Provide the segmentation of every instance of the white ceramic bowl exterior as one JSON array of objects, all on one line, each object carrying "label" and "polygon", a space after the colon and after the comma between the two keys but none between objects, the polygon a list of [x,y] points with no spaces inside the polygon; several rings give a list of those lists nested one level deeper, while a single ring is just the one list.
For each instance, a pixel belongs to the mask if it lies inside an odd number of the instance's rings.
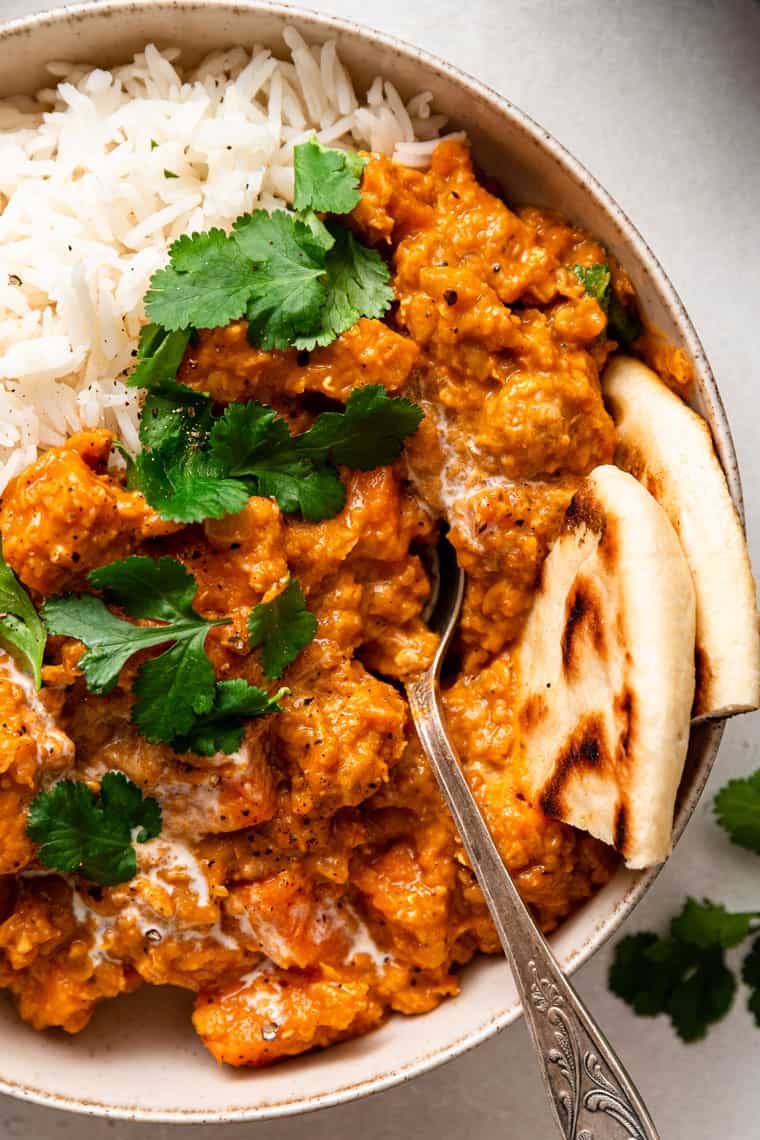
[{"label": "white ceramic bowl exterior", "polygon": [[[313,41],[337,36],[340,54],[361,87],[379,73],[391,79],[404,95],[430,88],[437,106],[470,135],[479,164],[499,180],[510,200],[554,206],[598,236],[629,270],[648,321],[688,351],[696,367],[695,405],[709,422],[737,504],[741,509],[741,489],[729,428],[715,383],[694,329],[663,270],[621,210],[587,172],[543,130],[483,84],[415,48],[351,24],[275,4],[226,3],[221,0],[139,0],[68,9],[0,27],[0,96],[31,91],[50,82],[43,65],[50,59],[74,59],[106,67],[123,61],[147,42],[183,47],[183,60],[193,62],[214,48],[265,43],[283,54],[282,27],[291,22]],[[464,970],[462,996],[419,1018],[393,1017],[383,1028],[363,1038],[260,1072],[237,1072],[216,1066],[194,1035],[190,1023],[192,994],[147,986],[130,997],[104,1003],[86,1032],[74,1038],[55,1032],[37,1034],[19,1021],[9,1002],[0,1002],[0,1092],[75,1111],[153,1121],[224,1121],[282,1116],[357,1098],[415,1076],[481,1042],[520,1015],[515,990],[503,959],[480,959]],[[573,970],[605,941],[648,888],[656,874],[622,871],[563,927],[552,943],[565,969]],[[715,757],[722,732],[720,724],[695,728],[674,827],[679,836],[696,804]]]}]

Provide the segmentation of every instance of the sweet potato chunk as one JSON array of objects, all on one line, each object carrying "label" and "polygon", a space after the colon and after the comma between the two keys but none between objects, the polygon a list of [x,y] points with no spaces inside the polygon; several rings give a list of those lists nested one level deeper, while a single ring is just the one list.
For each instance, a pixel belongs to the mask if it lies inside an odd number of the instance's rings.
[{"label": "sweet potato chunk", "polygon": [[199,994],[193,1019],[194,1025],[205,1045],[218,1061],[235,1066],[261,1067],[279,1059],[364,1033],[379,1023],[382,1017],[382,1004],[372,994],[368,982],[352,977],[350,971],[326,970],[316,976],[293,970],[285,971],[273,969],[235,983],[217,993],[204,991]]},{"label": "sweet potato chunk", "polygon": [[7,485],[0,509],[0,529],[5,559],[27,588],[45,596],[81,586],[89,571],[132,553],[145,539],[175,531],[178,525],[161,519],[140,493],[127,491],[104,470],[111,449],[112,435],[104,429],[76,434],[64,446],[51,449]]}]

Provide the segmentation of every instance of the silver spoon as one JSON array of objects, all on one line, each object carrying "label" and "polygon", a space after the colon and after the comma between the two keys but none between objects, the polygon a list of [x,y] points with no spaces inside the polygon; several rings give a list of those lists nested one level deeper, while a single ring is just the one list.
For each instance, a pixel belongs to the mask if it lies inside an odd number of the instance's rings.
[{"label": "silver spoon", "polygon": [[431,629],[441,637],[437,653],[429,669],[416,681],[406,686],[410,708],[421,742],[457,826],[466,852],[483,892],[518,990],[548,1094],[561,1135],[568,1140],[658,1140],[657,1131],[637,1089],[600,1029],[561,970],[551,950],[519,894],[501,858],[465,778],[443,721],[438,684],[441,667],[462,607],[465,579],[449,543],[443,538],[439,546],[433,593],[425,616]]}]

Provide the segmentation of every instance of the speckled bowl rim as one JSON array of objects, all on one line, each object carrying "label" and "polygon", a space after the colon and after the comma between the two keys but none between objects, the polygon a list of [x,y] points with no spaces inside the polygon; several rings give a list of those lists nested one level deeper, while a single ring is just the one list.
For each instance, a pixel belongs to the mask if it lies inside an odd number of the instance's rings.
[{"label": "speckled bowl rim", "polygon": [[[441,77],[467,88],[470,94],[510,121],[566,171],[579,184],[632,247],[640,265],[657,284],[694,365],[708,420],[736,508],[744,519],[740,473],[726,412],[705,351],[681,300],[657,257],[614,198],[605,190],[596,178],[552,135],[507,99],[478,79],[431,53],[399,38],[350,20],[267,0],[244,0],[238,3],[213,0],[96,0],[89,3],[54,9],[0,24],[0,49],[10,50],[15,38],[30,37],[43,26],[86,23],[90,17],[158,9],[181,12],[219,9],[230,16],[257,11],[286,19],[306,33],[318,35],[346,33],[363,38],[369,47],[380,45],[421,63]],[[519,1004],[481,1027],[418,1056],[412,1064],[308,1098],[295,1096],[291,1101],[227,1111],[146,1110],[63,1096],[0,1078],[0,1092],[40,1105],[108,1118],[157,1123],[222,1123],[285,1117],[356,1100],[403,1083],[452,1060],[489,1039],[521,1015]],[[640,873],[621,900],[564,967],[570,975],[604,945],[646,893],[663,868],[659,867]],[[716,758],[725,723],[718,721],[706,726],[702,756],[675,816],[673,840],[675,847],[700,798]]]}]

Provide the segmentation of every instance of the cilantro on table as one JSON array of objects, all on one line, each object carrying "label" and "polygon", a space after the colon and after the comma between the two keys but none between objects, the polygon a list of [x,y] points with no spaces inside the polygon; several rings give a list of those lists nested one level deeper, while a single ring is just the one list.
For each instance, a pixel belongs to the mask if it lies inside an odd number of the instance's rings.
[{"label": "cilantro on table", "polygon": [[317,619],[306,606],[304,594],[298,582],[292,578],[282,591],[272,600],[258,604],[250,614],[248,623],[249,641],[252,648],[262,647],[262,664],[265,675],[270,679],[279,678],[286,668],[313,639],[317,630]]},{"label": "cilantro on table", "polygon": [[[728,912],[723,905],[705,900],[701,903],[689,898],[678,915],[672,918],[667,936],[645,931],[622,939],[616,947],[609,975],[609,988],[630,1005],[637,1015],[651,1017],[666,1013],[681,1040],[692,1041],[703,1038],[712,1024],[720,1020],[731,1008],[737,987],[736,974],[726,960],[726,952],[739,946],[751,936],[760,934],[760,911]],[[732,780],[719,791],[715,801],[716,818],[735,843],[760,852],[760,775],[759,771],[744,779]],[[749,990],[748,1008],[760,1028],[760,937],[756,937],[743,962],[740,976]]]},{"label": "cilantro on table", "polygon": [[271,408],[256,402],[229,405],[221,416],[215,416],[211,400],[173,382],[169,390],[148,391],[140,431],[144,449],[137,457],[131,483],[143,492],[148,502],[165,517],[184,522],[197,522],[242,510],[251,494],[274,497],[285,514],[300,511],[306,520],[316,522],[336,515],[345,503],[345,491],[336,464],[367,470],[397,459],[406,437],[416,431],[422,417],[421,409],[404,398],[390,398],[382,385],[370,385],[352,392],[343,412],[323,412],[307,432],[293,436],[286,421]]},{"label": "cilantro on table", "polygon": [[241,720],[233,726],[230,718],[264,715],[277,709],[266,693],[252,685],[234,689],[235,702],[230,700],[228,691],[217,679],[204,647],[210,629],[230,623],[228,618],[208,621],[192,608],[197,586],[194,576],[179,562],[166,556],[155,562],[148,556],[132,556],[89,573],[88,582],[131,617],[163,623],[142,627],[113,614],[101,599],[90,594],[52,598],[46,602],[41,613],[49,632],[80,639],[88,647],[78,663],[90,691],[103,694],[112,690],[124,665],[136,652],[160,648],[164,651],[140,665],[134,683],[133,719],[141,734],[152,743],[167,743],[179,751],[192,751],[196,730],[213,723],[216,712],[224,714],[216,737],[204,727],[203,741],[220,738],[222,752],[235,737],[231,751],[236,751],[243,733]]},{"label": "cilantro on table", "polygon": [[760,853],[760,769],[749,777],[731,780],[719,791],[714,803],[714,808],[718,822],[728,833],[735,844],[753,851]]},{"label": "cilantro on table", "polygon": [[389,271],[377,252],[362,245],[353,235],[334,222],[325,224],[316,213],[348,214],[360,199],[359,182],[365,160],[354,152],[326,149],[314,139],[294,148],[295,210],[255,211],[237,219],[229,236],[219,229],[183,236],[169,248],[169,265],[153,274],[145,301],[150,320],[167,332],[184,332],[192,328],[216,328],[246,316],[250,342],[265,349],[310,348],[329,343],[363,317],[381,317],[393,300]]},{"label": "cilantro on table", "polygon": [[155,799],[143,796],[139,788],[121,772],[109,771],[102,777],[99,798],[83,782],[64,780],[37,796],[29,807],[26,830],[30,838],[40,846],[38,857],[43,866],[62,872],[78,872],[91,881],[106,886],[128,881],[136,874],[137,866],[134,842],[144,843],[160,834],[162,823],[160,806]]},{"label": "cilantro on table", "polygon": [[609,336],[628,348],[641,334],[643,330],[641,322],[633,309],[625,305],[619,300],[611,286],[611,274],[608,264],[597,263],[589,266],[573,265],[571,270],[584,287],[587,295],[594,297],[607,315],[608,321],[607,331]]},{"label": "cilantro on table", "polygon": [[44,627],[28,594],[4,559],[0,549],[0,647],[20,662],[33,677],[36,687],[40,689],[42,662],[46,639]]}]

